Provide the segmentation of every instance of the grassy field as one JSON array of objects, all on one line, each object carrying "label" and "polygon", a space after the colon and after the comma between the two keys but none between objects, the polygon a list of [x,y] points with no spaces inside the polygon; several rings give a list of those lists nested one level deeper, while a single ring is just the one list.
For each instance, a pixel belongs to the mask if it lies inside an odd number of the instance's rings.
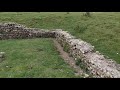
[{"label": "grassy field", "polygon": [[95,49],[99,51],[103,54],[115,60],[119,63],[120,63],[120,13],[118,12],[102,12],[92,13],[91,17],[87,17],[83,16],[83,12],[71,12],[70,14],[66,14],[66,12],[16,12],[1,12],[0,15],[0,22],[16,22],[27,26],[28,27],[40,28],[47,29],[56,29],[60,28],[64,30],[69,31],[71,34],[88,42],[95,46]]},{"label": "grassy field", "polygon": [[0,63],[0,78],[72,78],[76,77],[74,73],[75,73],[73,69],[67,64],[64,61],[59,55],[59,54],[56,50],[56,49],[53,44],[53,42],[51,39],[47,39],[43,38],[44,39],[36,39],[28,40],[30,39],[24,40],[6,40],[0,41],[0,51],[2,51],[6,52],[6,56],[5,60]]}]

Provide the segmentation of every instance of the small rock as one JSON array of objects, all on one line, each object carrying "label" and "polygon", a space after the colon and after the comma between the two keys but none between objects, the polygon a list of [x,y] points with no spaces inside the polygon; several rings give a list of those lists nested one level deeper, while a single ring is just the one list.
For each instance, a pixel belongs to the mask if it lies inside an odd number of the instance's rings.
[{"label": "small rock", "polygon": [[0,58],[4,58],[5,54],[5,52],[0,52]]},{"label": "small rock", "polygon": [[86,78],[90,76],[88,74],[84,74],[84,78]]},{"label": "small rock", "polygon": [[7,66],[6,66],[7,68],[9,67]]},{"label": "small rock", "polygon": [[96,51],[97,54],[99,54],[99,51]]}]

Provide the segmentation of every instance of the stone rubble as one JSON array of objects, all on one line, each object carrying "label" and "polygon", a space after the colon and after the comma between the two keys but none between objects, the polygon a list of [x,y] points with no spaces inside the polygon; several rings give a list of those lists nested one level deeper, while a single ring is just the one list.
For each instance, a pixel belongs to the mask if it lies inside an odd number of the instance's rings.
[{"label": "stone rubble", "polygon": [[39,37],[48,38],[52,37],[53,38],[55,33],[53,32],[49,32],[51,31],[41,29],[41,30],[34,28],[27,28],[24,26],[19,24],[13,23],[2,23],[4,24],[0,24],[0,40],[11,39],[25,39],[29,38],[27,39],[32,38]]},{"label": "stone rubble", "polygon": [[81,61],[84,65],[85,69],[86,67],[87,69],[89,72],[89,73],[93,75],[93,77],[100,78],[120,78],[120,67],[118,70],[118,64],[114,61],[110,59],[105,58],[104,55],[102,55],[97,51],[94,50],[94,46],[93,46],[90,44],[80,39],[75,39],[75,37],[73,37],[73,36],[69,34],[65,31],[59,30],[61,31],[56,31],[55,37],[58,42],[64,47],[66,44],[69,49],[68,53],[74,57],[76,61],[77,60],[81,60]]}]

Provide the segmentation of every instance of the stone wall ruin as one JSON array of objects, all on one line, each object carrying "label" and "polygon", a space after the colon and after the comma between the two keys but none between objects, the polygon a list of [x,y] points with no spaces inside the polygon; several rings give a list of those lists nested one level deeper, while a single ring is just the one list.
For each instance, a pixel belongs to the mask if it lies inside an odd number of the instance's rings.
[{"label": "stone wall ruin", "polygon": [[60,29],[51,30],[47,30],[32,28],[28,28],[22,25],[14,23],[3,23],[1,24],[0,25],[0,40],[11,39],[22,39],[37,38],[41,38],[39,37],[46,38],[55,38],[63,48],[67,49],[66,50],[69,54],[71,56],[77,61],[78,59],[80,62],[80,66],[84,66],[84,68],[82,68],[86,70],[86,72],[87,72],[94,77],[99,78],[119,78],[120,76],[119,64],[118,64],[114,61],[110,59],[105,58],[104,55],[102,55],[97,51],[94,50],[94,46],[93,46],[90,44],[69,34],[69,33]]},{"label": "stone wall ruin", "polygon": [[70,55],[71,56],[75,58],[73,59],[77,60],[75,61],[80,60],[80,63],[82,67],[84,64],[84,69],[90,74],[94,77],[101,78],[116,78],[120,77],[120,72],[118,67],[117,66],[118,64],[114,61],[110,59],[105,58],[104,55],[102,55],[97,51],[94,50],[94,46],[93,46],[90,44],[80,39],[77,39],[73,36],[68,33],[69,32],[63,31],[61,30],[60,32],[60,30],[56,32],[55,37],[57,40],[61,45],[61,46],[66,47],[67,47],[68,50],[67,51]]},{"label": "stone wall ruin", "polygon": [[36,28],[28,28],[22,25],[14,23],[4,23],[0,24],[0,40],[11,39],[25,39],[29,38],[27,39],[36,37],[40,38],[39,37],[49,38],[52,37],[53,38],[54,37],[54,33],[52,32],[47,31],[49,30],[44,30],[42,29],[40,30]]}]

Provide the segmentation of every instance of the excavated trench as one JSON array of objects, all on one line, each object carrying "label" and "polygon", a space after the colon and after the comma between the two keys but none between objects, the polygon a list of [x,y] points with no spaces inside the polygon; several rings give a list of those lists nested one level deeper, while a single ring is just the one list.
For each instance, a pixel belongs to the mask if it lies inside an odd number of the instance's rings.
[{"label": "excavated trench", "polygon": [[69,64],[73,69],[74,67],[75,72],[76,71],[75,75],[78,76],[84,77],[85,78],[90,76],[87,74],[86,75],[86,71],[85,73],[77,64],[76,66],[76,63],[73,57],[70,57],[68,53],[63,50],[63,46],[62,48],[61,46],[54,38],[53,40],[54,44],[57,49],[57,50],[60,54],[60,56],[64,59],[62,60],[66,60],[64,61]]}]

